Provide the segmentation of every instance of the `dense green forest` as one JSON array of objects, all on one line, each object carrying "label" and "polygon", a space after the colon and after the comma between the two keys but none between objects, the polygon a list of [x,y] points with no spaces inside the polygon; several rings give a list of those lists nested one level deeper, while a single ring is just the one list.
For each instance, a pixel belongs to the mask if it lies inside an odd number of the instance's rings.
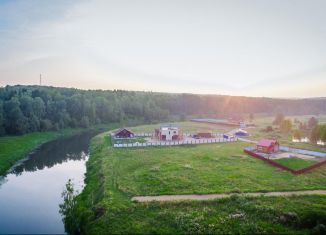
[{"label": "dense green forest", "polygon": [[117,122],[150,122],[174,120],[182,120],[189,116],[198,117],[209,117],[220,118],[251,113],[263,113],[274,114],[280,112],[288,115],[293,114],[312,114],[316,115],[326,113],[326,98],[304,99],[280,99],[211,95],[179,94],[114,90],[82,90],[70,88],[62,88],[39,86],[18,86],[8,86],[0,88],[0,135],[24,134],[30,132],[41,131],[56,130],[68,127],[87,127],[94,124]]}]

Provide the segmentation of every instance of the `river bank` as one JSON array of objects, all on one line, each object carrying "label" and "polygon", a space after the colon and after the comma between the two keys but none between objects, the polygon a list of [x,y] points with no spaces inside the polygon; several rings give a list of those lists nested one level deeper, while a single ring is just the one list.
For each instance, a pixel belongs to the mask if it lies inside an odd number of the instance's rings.
[{"label": "river bank", "polygon": [[61,138],[69,137],[80,133],[87,132],[93,130],[98,130],[105,131],[113,128],[117,128],[118,124],[109,124],[107,125],[99,125],[88,128],[65,129],[57,131],[45,132],[36,132],[23,135],[19,136],[8,136],[0,137],[0,176],[4,174],[13,167],[15,166],[25,159],[29,154],[35,150],[40,146],[45,143],[49,141]]}]

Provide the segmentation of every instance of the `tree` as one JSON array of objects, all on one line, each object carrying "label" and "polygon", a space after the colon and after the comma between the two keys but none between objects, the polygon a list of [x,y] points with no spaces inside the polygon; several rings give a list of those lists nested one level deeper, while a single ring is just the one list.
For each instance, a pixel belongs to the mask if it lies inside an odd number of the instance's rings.
[{"label": "tree", "polygon": [[273,127],[271,126],[267,126],[265,130],[267,132],[272,132],[273,131]]},{"label": "tree", "polygon": [[320,140],[324,142],[326,142],[326,124],[322,124],[324,125],[316,125],[311,131],[310,135],[310,139],[312,143],[315,143]]},{"label": "tree", "polygon": [[274,125],[280,125],[284,119],[285,118],[283,114],[282,113],[278,113],[275,118],[273,122]]},{"label": "tree", "polygon": [[33,100],[30,96],[24,95],[24,96],[20,98],[19,103],[20,101],[20,106],[22,113],[23,111],[24,116],[29,117],[33,115],[34,114],[33,105]]},{"label": "tree", "polygon": [[302,133],[299,129],[295,129],[293,132],[293,138],[295,139],[299,139],[299,141],[302,137]]},{"label": "tree", "polygon": [[292,127],[292,123],[290,119],[285,119],[281,122],[280,127],[281,132],[285,133],[289,133],[291,131]]},{"label": "tree", "polygon": [[33,111],[34,115],[40,119],[44,117],[45,111],[45,106],[44,102],[40,97],[36,97],[33,101],[32,108],[33,106]]},{"label": "tree", "polygon": [[27,120],[25,116],[23,114],[20,108],[20,104],[17,98],[13,97],[8,101],[6,101],[4,106],[5,116],[5,128],[7,133],[12,134],[22,134],[28,131],[27,124]]},{"label": "tree", "polygon": [[4,122],[3,106],[3,102],[1,100],[0,103],[0,136],[5,135]]},{"label": "tree", "polygon": [[80,122],[80,126],[84,128],[90,127],[89,126],[89,118],[87,116],[83,116]]},{"label": "tree", "polygon": [[308,121],[308,127],[309,129],[313,129],[314,127],[318,125],[318,121],[315,117],[311,117]]},{"label": "tree", "polygon": [[299,128],[302,132],[303,131],[307,129],[307,124],[305,123],[300,122],[299,124]]},{"label": "tree", "polygon": [[62,193],[63,202],[59,206],[59,213],[62,215],[64,224],[66,231],[68,231],[71,233],[75,234],[79,234],[80,233],[78,224],[76,216],[76,196],[78,192],[75,192],[74,188],[74,184],[72,182],[70,178],[66,184],[65,190]]}]

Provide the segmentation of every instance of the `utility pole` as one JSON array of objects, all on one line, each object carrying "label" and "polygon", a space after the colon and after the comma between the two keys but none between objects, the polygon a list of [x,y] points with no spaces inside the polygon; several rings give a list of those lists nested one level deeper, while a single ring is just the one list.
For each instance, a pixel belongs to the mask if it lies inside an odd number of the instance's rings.
[{"label": "utility pole", "polygon": [[40,73],[40,78],[39,83],[41,84],[39,84],[41,87],[42,83],[42,77]]}]

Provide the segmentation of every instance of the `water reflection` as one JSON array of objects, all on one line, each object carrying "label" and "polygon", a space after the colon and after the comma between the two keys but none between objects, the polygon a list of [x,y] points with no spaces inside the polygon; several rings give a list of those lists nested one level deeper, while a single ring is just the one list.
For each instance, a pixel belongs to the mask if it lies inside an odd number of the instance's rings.
[{"label": "water reflection", "polygon": [[43,145],[28,157],[28,159],[14,169],[11,173],[19,175],[24,171],[32,171],[41,170],[46,167],[50,168],[57,164],[61,164],[70,160],[85,160],[88,152],[88,145],[91,137],[94,136],[94,133],[89,133],[85,134],[81,134],[70,138],[65,139],[61,139],[49,142]]},{"label": "water reflection", "polygon": [[0,234],[14,233],[17,234],[25,233],[40,234],[60,234],[64,233],[64,228],[61,217],[59,213],[59,205],[62,201],[61,194],[64,188],[65,183],[71,178],[75,184],[77,190],[82,191],[84,175],[86,171],[85,163],[88,157],[89,140],[97,133],[92,132],[79,135],[70,138],[53,141],[43,145],[36,151],[29,156],[29,158],[0,180]]}]

